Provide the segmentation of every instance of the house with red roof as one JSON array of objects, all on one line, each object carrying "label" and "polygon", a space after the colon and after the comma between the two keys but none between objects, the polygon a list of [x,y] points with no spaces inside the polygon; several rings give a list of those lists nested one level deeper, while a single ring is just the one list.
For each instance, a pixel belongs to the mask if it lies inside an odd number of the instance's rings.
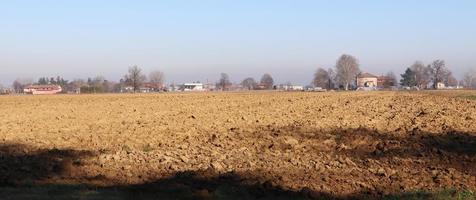
[{"label": "house with red roof", "polygon": [[357,75],[357,87],[377,87],[378,83],[378,77],[372,74],[368,73],[361,73]]}]

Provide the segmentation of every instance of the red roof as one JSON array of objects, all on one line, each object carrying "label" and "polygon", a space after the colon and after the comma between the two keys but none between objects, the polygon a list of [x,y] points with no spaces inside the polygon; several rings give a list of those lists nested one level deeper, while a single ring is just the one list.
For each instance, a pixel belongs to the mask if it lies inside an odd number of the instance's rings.
[{"label": "red roof", "polygon": [[369,73],[361,73],[356,77],[361,78],[376,78],[378,77],[374,75]]},{"label": "red roof", "polygon": [[31,89],[38,90],[57,90],[61,89],[61,87],[57,85],[31,85],[27,87],[24,89],[33,90]]}]

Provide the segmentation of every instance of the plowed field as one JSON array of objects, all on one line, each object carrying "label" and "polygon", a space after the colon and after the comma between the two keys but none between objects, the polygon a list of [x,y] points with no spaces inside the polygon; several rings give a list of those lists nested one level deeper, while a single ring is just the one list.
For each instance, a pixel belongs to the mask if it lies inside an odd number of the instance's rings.
[{"label": "plowed field", "polygon": [[148,190],[179,191],[191,198],[214,198],[231,194],[245,198],[268,197],[338,198],[369,198],[415,191],[439,191],[446,188],[476,191],[476,101],[447,95],[436,95],[429,93],[385,92],[287,93],[281,92],[257,92],[253,93],[191,93],[106,95],[0,96],[0,185],[12,187],[47,184],[82,184],[103,188],[121,187]]}]

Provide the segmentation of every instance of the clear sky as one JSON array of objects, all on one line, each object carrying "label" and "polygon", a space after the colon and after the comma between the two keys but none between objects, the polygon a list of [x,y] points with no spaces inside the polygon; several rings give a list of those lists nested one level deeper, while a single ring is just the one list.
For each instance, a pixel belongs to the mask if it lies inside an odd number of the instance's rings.
[{"label": "clear sky", "polygon": [[157,69],[166,72],[167,82],[204,81],[217,81],[221,72],[227,72],[235,83],[250,75],[258,80],[264,72],[270,72],[278,83],[289,81],[302,84],[311,82],[313,72],[319,67],[333,67],[338,56],[344,53],[356,56],[360,60],[361,70],[377,74],[393,71],[398,74],[418,59],[426,63],[436,59],[444,59],[451,70],[460,78],[465,71],[476,66],[476,1],[472,0],[321,0],[186,0],[153,1],[87,0],[22,0],[0,1],[0,83],[9,84],[17,77],[36,79],[40,76],[54,76],[61,75],[68,79],[102,75],[111,80],[118,80],[131,65],[139,65],[146,72]]}]

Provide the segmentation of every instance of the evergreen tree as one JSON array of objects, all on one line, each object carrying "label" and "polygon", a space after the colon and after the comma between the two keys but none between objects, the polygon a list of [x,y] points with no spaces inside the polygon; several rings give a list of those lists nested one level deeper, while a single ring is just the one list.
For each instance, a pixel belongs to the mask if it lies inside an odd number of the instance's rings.
[{"label": "evergreen tree", "polygon": [[400,83],[402,86],[406,86],[410,87],[418,85],[417,84],[415,78],[415,73],[409,68],[407,68],[404,74],[401,74],[402,79],[401,79]]}]

